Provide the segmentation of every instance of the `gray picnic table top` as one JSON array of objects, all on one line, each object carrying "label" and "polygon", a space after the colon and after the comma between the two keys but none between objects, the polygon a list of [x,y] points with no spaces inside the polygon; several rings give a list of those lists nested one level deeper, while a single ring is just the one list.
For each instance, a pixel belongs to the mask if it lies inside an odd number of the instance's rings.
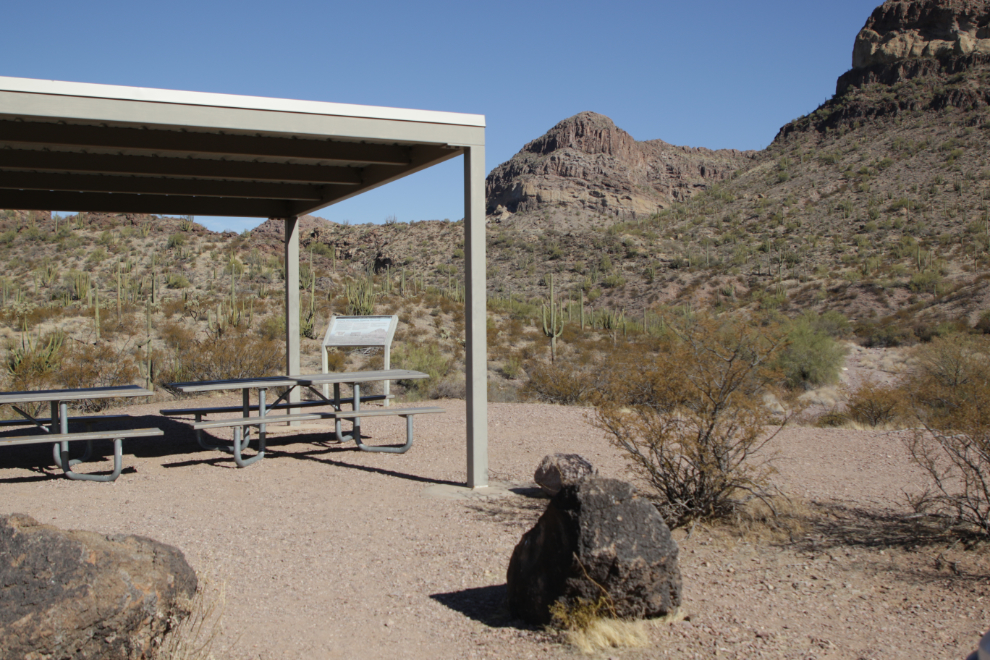
[{"label": "gray picnic table top", "polygon": [[400,380],[429,378],[428,374],[416,371],[400,369],[342,372],[251,378],[175,383],[169,386],[185,393],[231,389],[248,389],[278,387],[287,387],[326,384],[348,384],[387,380]]},{"label": "gray picnic table top", "polygon": [[31,402],[54,402],[108,398],[143,396],[150,396],[154,393],[136,385],[71,389],[12,392],[0,393],[0,404],[11,404]]}]

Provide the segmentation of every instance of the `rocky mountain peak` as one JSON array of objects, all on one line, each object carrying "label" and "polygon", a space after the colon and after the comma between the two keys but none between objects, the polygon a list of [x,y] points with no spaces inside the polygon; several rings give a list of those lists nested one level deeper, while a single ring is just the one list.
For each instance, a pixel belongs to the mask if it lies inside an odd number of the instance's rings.
[{"label": "rocky mountain peak", "polygon": [[546,155],[561,149],[574,149],[588,154],[627,155],[633,150],[636,142],[628,133],[617,127],[611,119],[601,114],[585,111],[560,122],[544,135],[524,146],[523,151],[540,155]]},{"label": "rocky mountain peak", "polygon": [[527,144],[510,160],[495,168],[486,179],[487,213],[497,222],[506,221],[518,214],[577,222],[582,218],[631,218],[647,216],[728,176],[748,159],[751,154],[732,150],[714,150],[673,146],[661,140],[638,141],[607,117],[593,112],[582,112],[560,122],[543,135]]},{"label": "rocky mountain peak", "polygon": [[853,51],[853,68],[858,69],[877,64],[888,64],[907,59],[955,57],[972,53],[990,53],[990,0],[887,0],[873,12],[856,38]]}]

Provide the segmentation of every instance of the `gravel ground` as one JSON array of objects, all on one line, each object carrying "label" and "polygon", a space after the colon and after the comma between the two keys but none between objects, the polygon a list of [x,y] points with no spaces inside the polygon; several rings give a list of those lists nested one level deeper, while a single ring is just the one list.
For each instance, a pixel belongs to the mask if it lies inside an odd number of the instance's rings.
[{"label": "gravel ground", "polygon": [[[417,444],[405,455],[371,454],[324,442],[326,428],[312,427],[272,437],[265,460],[239,470],[225,453],[198,450],[187,423],[157,417],[160,404],[124,408],[136,425],[164,427],[166,437],[125,441],[125,472],[112,484],[69,482],[53,470],[48,446],[7,448],[0,464],[1,512],[22,512],[59,527],[144,535],[181,548],[198,572],[225,586],[226,604],[217,658],[558,658],[578,655],[551,634],[510,620],[504,610],[505,570],[514,545],[547,504],[531,486],[532,473],[542,456],[557,451],[581,453],[607,476],[631,479],[624,460],[587,421],[587,410],[536,404],[491,404],[489,420],[491,476],[503,487],[486,496],[450,497],[465,477],[464,402],[442,401],[448,413],[417,418]],[[896,434],[793,427],[774,439],[780,485],[806,513],[805,529],[785,539],[702,526],[674,532],[681,548],[686,621],[650,624],[651,648],[612,650],[608,658],[964,658],[988,626],[989,552],[955,546],[905,521],[905,492],[922,484]],[[405,430],[399,418],[366,418],[365,430],[375,443],[398,443]],[[183,400],[182,406],[233,404],[234,399]]]}]

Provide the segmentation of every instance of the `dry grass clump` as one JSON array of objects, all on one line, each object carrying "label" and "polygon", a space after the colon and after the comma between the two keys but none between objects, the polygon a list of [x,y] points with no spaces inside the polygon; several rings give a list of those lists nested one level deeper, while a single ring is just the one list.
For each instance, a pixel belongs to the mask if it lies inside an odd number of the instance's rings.
[{"label": "dry grass clump", "polygon": [[[197,590],[193,597],[181,606],[190,613],[185,619],[170,621],[170,629],[152,656],[153,660],[215,660],[214,647],[223,632],[223,618],[226,606],[225,582],[216,583],[209,577],[200,576]],[[223,657],[231,650],[229,648],[218,656]]]},{"label": "dry grass clump", "polygon": [[602,595],[596,602],[581,598],[569,607],[558,600],[551,608],[552,621],[551,626],[559,629],[567,642],[584,653],[591,655],[610,648],[634,648],[647,646],[649,642],[645,621],[616,619],[613,605],[607,595]]}]

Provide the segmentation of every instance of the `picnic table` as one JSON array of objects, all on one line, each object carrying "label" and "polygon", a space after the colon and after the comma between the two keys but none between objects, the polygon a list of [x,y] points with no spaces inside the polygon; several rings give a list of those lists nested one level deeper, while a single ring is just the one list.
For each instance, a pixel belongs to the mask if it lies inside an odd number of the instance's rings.
[{"label": "picnic table", "polygon": [[[266,445],[266,426],[275,423],[287,423],[331,419],[335,421],[335,438],[341,443],[353,440],[362,451],[403,453],[412,446],[413,432],[412,418],[417,414],[445,412],[442,408],[388,408],[380,410],[361,410],[361,403],[378,400],[387,400],[389,395],[361,396],[361,384],[372,382],[429,378],[427,373],[401,369],[387,369],[370,371],[327,373],[175,383],[169,386],[185,393],[241,389],[242,393],[242,406],[234,406],[161,410],[165,416],[195,415],[194,427],[198,443],[205,449],[224,451],[233,454],[237,467],[245,467],[263,458]],[[407,443],[400,447],[367,446],[362,440],[360,426],[362,416],[394,415],[404,417],[407,422]],[[231,446],[215,445],[206,442],[201,435],[203,429],[233,427],[233,441]],[[316,399],[294,402],[288,401],[289,393],[296,388],[309,390]],[[242,453],[249,447],[251,426],[257,426],[257,453],[247,459]],[[241,418],[202,421],[203,416],[216,413],[231,413],[242,412]],[[287,388],[272,404],[267,404],[267,390],[272,388]],[[333,398],[327,397],[317,387],[333,384]],[[350,397],[341,398],[340,385],[349,385],[353,391]],[[344,418],[352,421],[351,434],[344,434],[341,423]],[[293,414],[294,409],[322,408],[328,410]],[[250,404],[250,392],[254,389],[258,390],[257,405]],[[271,415],[270,410],[290,409],[287,414]],[[346,412],[342,406],[350,404],[351,410]]]},{"label": "picnic table", "polygon": [[[0,393],[0,405],[10,405],[23,419],[3,420],[0,426],[33,425],[44,431],[41,435],[0,438],[0,447],[52,442],[54,462],[69,479],[107,482],[115,480],[120,473],[122,462],[122,438],[160,436],[164,433],[157,428],[102,431],[70,432],[69,424],[80,422],[88,426],[97,421],[126,417],[122,415],[112,415],[68,417],[68,402],[108,398],[151,396],[153,392],[135,385],[120,386],[14,392]],[[112,439],[114,443],[114,467],[112,473],[104,475],[76,473],[72,467],[89,459],[92,454],[92,440]],[[19,404],[50,403],[50,418],[36,418],[24,410]],[[86,441],[86,448],[82,458],[69,459],[69,443],[74,441]]]}]

